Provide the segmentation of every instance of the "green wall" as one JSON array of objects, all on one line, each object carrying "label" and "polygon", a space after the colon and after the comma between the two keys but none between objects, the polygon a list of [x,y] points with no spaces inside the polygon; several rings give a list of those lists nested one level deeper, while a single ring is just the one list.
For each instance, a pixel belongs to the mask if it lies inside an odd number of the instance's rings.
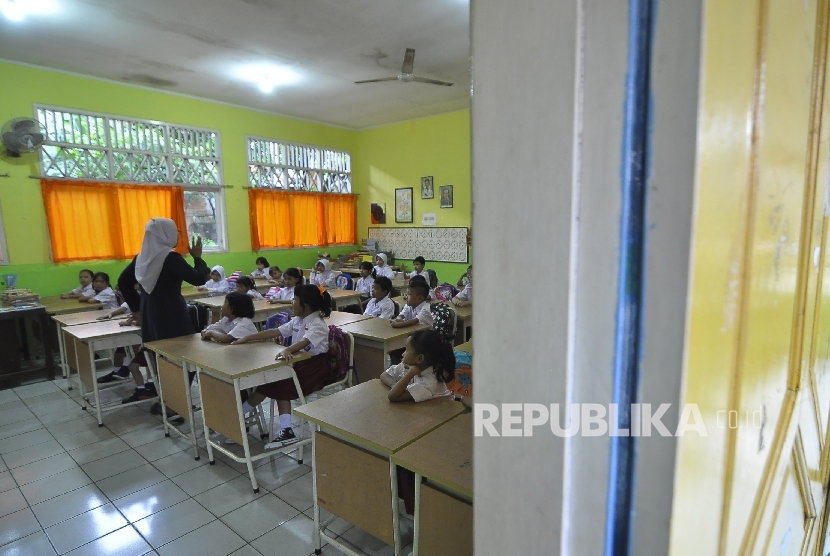
[{"label": "green wall", "polygon": [[[0,62],[0,83],[6,84],[0,99],[0,124],[15,117],[34,117],[34,103],[217,129],[221,135],[224,180],[233,187],[224,189],[229,253],[205,255],[208,265],[221,264],[230,270],[254,268],[249,225],[247,191],[242,187],[247,181],[245,135],[256,135],[352,151],[354,192],[359,194],[358,237],[366,237],[370,202],[386,202],[390,222],[394,220],[393,200],[395,187],[413,187],[415,191],[415,221],[419,223],[422,212],[436,212],[439,226],[467,226],[471,225],[469,111],[462,111],[359,131],[313,123],[208,101],[63,73]],[[88,267],[108,272],[114,281],[125,261],[99,261],[58,265],[51,263],[48,235],[39,182],[27,176],[40,174],[37,156],[33,154],[11,159],[4,151],[0,155],[0,174],[11,173],[11,178],[0,178],[0,199],[11,266],[0,266],[0,273],[18,273],[18,286],[31,288],[46,297],[76,286],[78,270]],[[437,185],[454,184],[454,209],[438,209],[438,199],[421,201],[419,192],[421,175],[433,175]],[[272,264],[283,266],[310,266],[315,259],[318,249],[262,251]],[[427,266],[436,269],[442,279],[454,282],[466,265],[433,263]],[[354,246],[320,248],[334,254],[352,251]]]}]

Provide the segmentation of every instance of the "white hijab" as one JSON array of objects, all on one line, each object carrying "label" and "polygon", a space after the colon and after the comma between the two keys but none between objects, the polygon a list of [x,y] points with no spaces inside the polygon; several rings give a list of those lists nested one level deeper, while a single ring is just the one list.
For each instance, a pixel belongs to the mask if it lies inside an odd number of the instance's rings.
[{"label": "white hijab", "polygon": [[224,280],[225,280],[225,269],[220,265],[216,265],[211,269],[211,273],[215,271],[220,275],[220,282]]},{"label": "white hijab", "polygon": [[325,259],[321,259],[317,261],[317,264],[321,264],[325,267],[324,268],[323,274],[327,275],[331,273],[331,264],[329,260]]},{"label": "white hijab", "polygon": [[378,253],[377,257],[375,258],[379,258],[383,260],[384,266],[386,266],[387,262],[387,257],[385,253]]},{"label": "white hijab", "polygon": [[163,218],[154,218],[149,221],[146,226],[141,250],[136,258],[135,273],[136,279],[147,293],[151,293],[154,289],[166,258],[178,242],[179,232],[174,220]]}]

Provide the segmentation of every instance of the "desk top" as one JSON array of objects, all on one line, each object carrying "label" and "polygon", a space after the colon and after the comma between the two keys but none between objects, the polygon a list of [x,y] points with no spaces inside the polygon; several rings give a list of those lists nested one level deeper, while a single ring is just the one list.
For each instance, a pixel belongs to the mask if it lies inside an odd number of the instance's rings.
[{"label": "desk top", "polygon": [[142,330],[138,327],[132,326],[120,326],[120,320],[109,320],[85,324],[81,324],[64,328],[64,331],[79,340],[83,341],[87,341],[126,334],[135,334],[140,336]]},{"label": "desk top", "polygon": [[419,324],[402,328],[393,328],[388,319],[374,318],[367,319],[342,326],[343,331],[347,331],[357,337],[382,341],[390,340],[404,336],[408,336],[412,332],[417,330],[430,328],[430,325],[423,325]]},{"label": "desk top", "polygon": [[324,319],[327,325],[334,325],[342,328],[345,325],[373,318],[373,317],[346,312],[336,311],[332,311],[331,316]]},{"label": "desk top", "polygon": [[[183,360],[199,367],[211,375],[231,380],[277,368],[286,364],[275,361],[276,355],[287,348],[272,342],[255,342],[239,345],[221,344],[211,341],[203,341],[198,333],[193,335],[183,336],[166,340],[156,341],[145,344],[146,348],[175,360]],[[300,361],[310,358],[306,352],[298,355],[293,361]]]},{"label": "desk top", "polygon": [[329,293],[333,300],[355,297],[356,298],[361,296],[360,292],[354,290],[334,289],[328,289],[328,293]]},{"label": "desk top", "polygon": [[[96,320],[104,315],[109,313],[109,311],[94,312],[86,311],[82,312],[61,314],[52,315],[52,319],[64,326],[70,326],[86,324],[97,322],[105,322]],[[125,315],[120,315],[111,320],[121,320],[127,316]]]},{"label": "desk top", "polygon": [[440,484],[472,500],[473,475],[472,464],[473,423],[472,411],[458,416],[407,446],[392,456],[394,463],[422,475],[430,481]]},{"label": "desk top", "polygon": [[48,314],[52,315],[100,310],[103,308],[101,304],[80,303],[77,299],[61,299],[59,296],[53,297],[40,298],[40,302],[45,308]]},{"label": "desk top", "polygon": [[306,404],[294,410],[296,414],[357,443],[385,455],[390,455],[435,429],[465,410],[464,405],[447,397],[421,402],[389,402],[387,398],[389,389],[377,379],[369,381]]},{"label": "desk top", "polygon": [[190,300],[201,297],[205,297],[205,291],[200,291],[194,286],[183,284],[181,290],[182,295],[186,300]]},{"label": "desk top", "polygon": [[473,354],[473,348],[472,341],[469,341],[464,343],[454,346],[454,350],[459,351],[463,351],[468,353]]},{"label": "desk top", "polygon": [[217,296],[205,297],[205,292],[199,292],[203,296],[198,298],[192,299],[192,303],[203,305],[216,310],[220,310],[224,304],[225,299],[225,295]]},{"label": "desk top", "polygon": [[[473,306],[471,305],[463,307],[459,307],[448,303],[444,303],[452,307],[456,312],[458,318],[466,319],[472,317],[472,312]],[[396,297],[392,298],[392,300],[398,303],[402,309],[406,302],[401,295]],[[435,303],[440,301],[435,300],[431,300],[429,304]]]}]

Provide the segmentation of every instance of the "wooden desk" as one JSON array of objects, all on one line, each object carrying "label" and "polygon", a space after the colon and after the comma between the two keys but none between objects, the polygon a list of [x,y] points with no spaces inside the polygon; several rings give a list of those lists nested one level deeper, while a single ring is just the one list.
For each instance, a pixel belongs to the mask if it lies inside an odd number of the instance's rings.
[{"label": "wooden desk", "polygon": [[[258,342],[239,345],[222,344],[202,340],[200,333],[167,340],[162,347],[167,354],[174,354],[183,362],[185,370],[195,370],[199,376],[199,380],[206,447],[210,463],[214,463],[213,449],[218,450],[235,461],[246,463],[254,492],[259,493],[252,462],[280,452],[290,452],[299,448],[298,462],[302,462],[303,446],[309,443],[310,439],[303,440],[301,426],[299,436],[300,440],[281,449],[263,453],[255,456],[251,455],[240,393],[241,390],[285,379],[292,379],[303,403],[305,402],[297,377],[290,365],[274,358],[286,348],[272,342]],[[211,439],[209,429],[213,429],[243,446],[245,457],[239,457]],[[297,355],[294,362],[310,358],[306,352]]]},{"label": "wooden desk", "polygon": [[395,555],[400,554],[400,536],[394,508],[398,506],[397,474],[395,465],[389,457],[464,411],[464,406],[448,397],[417,403],[392,403],[387,400],[389,389],[378,380],[372,380],[297,408],[294,413],[320,427],[321,431],[315,431],[312,438],[314,521],[314,540],[316,552],[320,550],[323,539],[347,554],[358,554],[325,533],[326,524],[320,524],[320,507],[325,509],[389,544],[395,546]]},{"label": "wooden desk", "polygon": [[254,278],[255,288],[259,293],[264,294],[268,292],[270,288],[275,286],[275,284],[269,284],[268,279],[264,278]]},{"label": "wooden desk", "polygon": [[91,311],[102,310],[103,306],[102,304],[83,303],[78,301],[78,299],[62,299],[59,296],[55,297],[40,298],[40,302],[44,307],[49,315],[55,315]]},{"label": "wooden desk", "polygon": [[206,291],[200,291],[194,286],[183,284],[181,289],[182,297],[188,302],[194,299],[206,296]]},{"label": "wooden desk", "polygon": [[[472,413],[466,413],[458,416],[391,456],[392,463],[415,472],[415,512],[414,516],[415,532],[413,540],[413,556],[424,554],[449,554],[461,556],[473,556],[473,516],[472,497],[473,482],[472,461],[473,421]],[[422,479],[426,479],[427,483],[422,485]]]},{"label": "wooden desk", "polygon": [[[103,312],[99,313],[86,310],[83,312],[55,314],[51,316],[57,328],[57,332],[60,356],[60,364],[63,377],[68,379],[69,373],[66,357],[66,350],[62,331],[64,327],[98,322],[98,319],[110,312]],[[71,383],[68,383],[68,389],[72,389]],[[124,316],[120,316],[116,319],[122,319]]]},{"label": "wooden desk", "polygon": [[[467,329],[472,327],[472,305],[464,307],[458,307],[451,304],[447,304],[455,310],[457,317],[456,335],[455,340],[456,345],[464,343],[469,340],[469,336],[467,333]],[[399,296],[392,299],[396,302],[403,308],[406,303],[403,297]],[[435,303],[440,301],[433,300],[429,303]]]},{"label": "wooden desk", "polygon": [[473,346],[472,341],[469,341],[462,344],[458,344],[453,348],[458,351],[463,351],[468,353],[473,354]]},{"label": "wooden desk", "polygon": [[[0,322],[2,322],[3,334],[8,334],[9,339],[3,341],[3,348],[0,352],[0,378],[18,382],[27,379],[44,371],[48,380],[54,380],[55,376],[54,367],[54,362],[49,343],[49,319],[46,309],[41,306],[31,306],[27,307],[3,308],[0,312]],[[20,346],[18,340],[17,325],[19,321],[22,329],[21,336],[25,345],[27,334],[24,319],[39,323],[44,349],[44,367],[24,370],[21,363]]]},{"label": "wooden desk", "polygon": [[[255,313],[252,319],[253,323],[258,323],[266,321],[268,317],[278,312],[291,311],[291,304],[272,304],[264,299],[253,299],[254,309]],[[208,307],[211,311],[211,322],[216,322],[221,319],[221,309],[224,304],[225,296],[217,296],[215,297],[204,297],[193,300],[193,303],[199,304]]]},{"label": "wooden desk", "polygon": [[333,289],[329,289],[328,292],[331,296],[336,309],[339,310],[350,305],[359,305],[360,301],[360,292],[352,290]]},{"label": "wooden desk", "polygon": [[380,376],[390,365],[389,351],[405,347],[407,336],[417,330],[430,328],[430,325],[419,325],[402,328],[393,328],[388,319],[372,318],[345,325],[341,330],[351,333],[355,340],[355,367],[361,382],[367,381]]},{"label": "wooden desk", "polygon": [[[142,402],[134,402],[127,404],[112,404],[102,407],[100,400],[94,354],[96,350],[115,349],[123,346],[131,357],[132,346],[142,344],[140,327],[130,326],[120,326],[119,321],[108,320],[94,323],[70,326],[63,329],[67,360],[70,366],[73,360],[77,363],[75,367],[78,372],[81,391],[81,398],[84,410],[88,406],[96,410],[99,427],[103,426],[102,411],[107,411],[136,404]],[[89,388],[94,395],[95,403],[93,406],[86,397]]]},{"label": "wooden desk", "polygon": [[333,325],[342,328],[346,325],[357,322],[373,318],[373,317],[346,312],[332,311],[330,317],[323,318],[327,325]]}]

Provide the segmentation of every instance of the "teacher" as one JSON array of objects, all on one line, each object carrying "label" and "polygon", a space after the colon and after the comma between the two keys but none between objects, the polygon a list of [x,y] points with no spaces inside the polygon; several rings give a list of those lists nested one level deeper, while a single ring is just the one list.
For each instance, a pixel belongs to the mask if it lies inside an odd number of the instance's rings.
[{"label": "teacher", "polygon": [[[122,272],[118,280],[118,288],[132,312],[139,311],[143,343],[194,334],[196,330],[190,318],[187,305],[181,293],[182,281],[198,287],[204,285],[209,277],[209,268],[202,258],[202,242],[200,238],[188,245],[189,253],[193,258],[194,266],[190,266],[181,255],[172,250],[178,244],[179,232],[173,219],[153,218],[146,224],[141,251]],[[144,387],[137,388],[135,393],[123,402],[152,398],[156,396],[156,389],[152,381],[148,381]],[[140,295],[134,287],[137,282],[141,287]]]}]

